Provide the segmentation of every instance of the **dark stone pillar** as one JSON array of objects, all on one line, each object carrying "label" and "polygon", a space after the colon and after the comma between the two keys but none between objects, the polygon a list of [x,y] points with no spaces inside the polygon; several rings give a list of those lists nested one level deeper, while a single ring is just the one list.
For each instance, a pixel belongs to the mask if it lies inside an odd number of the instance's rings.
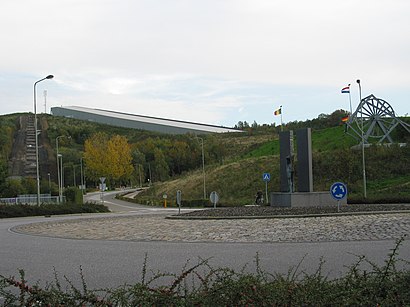
[{"label": "dark stone pillar", "polygon": [[280,192],[293,192],[292,185],[293,187],[293,165],[292,167],[293,159],[293,131],[283,131],[285,132],[280,132],[279,136],[280,148]]},{"label": "dark stone pillar", "polygon": [[313,192],[313,184],[312,161],[312,156],[311,133],[311,128],[305,128],[296,131],[297,147],[297,158],[298,162],[297,165],[298,187],[298,192]]}]

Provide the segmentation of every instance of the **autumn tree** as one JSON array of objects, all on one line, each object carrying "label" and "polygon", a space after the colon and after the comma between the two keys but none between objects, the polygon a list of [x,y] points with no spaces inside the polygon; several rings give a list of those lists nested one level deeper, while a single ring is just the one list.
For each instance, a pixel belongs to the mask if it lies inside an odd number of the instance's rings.
[{"label": "autumn tree", "polygon": [[161,181],[167,180],[169,177],[169,167],[166,161],[165,156],[161,149],[155,147],[154,152],[154,173],[156,177],[156,180]]},{"label": "autumn tree", "polygon": [[88,171],[88,176],[96,180],[97,179],[102,176],[115,181],[128,179],[133,170],[132,164],[131,147],[125,137],[117,135],[110,138],[104,133],[100,132],[93,135],[84,142],[84,159],[86,163]]}]

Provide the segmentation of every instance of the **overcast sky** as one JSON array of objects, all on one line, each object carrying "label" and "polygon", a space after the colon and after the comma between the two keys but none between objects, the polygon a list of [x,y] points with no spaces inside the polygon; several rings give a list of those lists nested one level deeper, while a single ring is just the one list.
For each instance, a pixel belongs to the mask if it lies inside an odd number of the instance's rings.
[{"label": "overcast sky", "polygon": [[350,83],[354,109],[359,104],[357,79],[361,79],[363,97],[372,94],[389,102],[398,115],[409,113],[410,99],[410,0],[400,0],[211,0],[0,0],[0,114],[20,112],[33,112],[33,83],[51,73],[56,77],[52,80],[45,80],[37,85],[37,109],[44,113],[45,89],[48,113],[51,106],[79,106],[228,126],[233,126],[239,121],[280,124],[280,117],[272,114],[282,104],[284,122],[315,118],[321,113],[329,114],[337,109],[349,109],[349,94],[341,94],[340,89]]}]

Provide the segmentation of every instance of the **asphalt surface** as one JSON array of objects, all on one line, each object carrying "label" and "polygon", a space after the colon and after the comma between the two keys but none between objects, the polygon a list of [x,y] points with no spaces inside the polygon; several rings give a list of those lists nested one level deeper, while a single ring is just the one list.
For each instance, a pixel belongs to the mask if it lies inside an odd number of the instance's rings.
[{"label": "asphalt surface", "polygon": [[[128,283],[140,282],[145,255],[147,255],[148,272],[152,276],[156,271],[179,274],[189,261],[188,267],[195,264],[201,259],[210,259],[209,264],[214,267],[229,267],[240,271],[247,263],[246,270],[255,271],[255,258],[258,254],[260,266],[266,271],[287,274],[290,268],[299,266],[299,272],[313,272],[317,270],[321,257],[325,261],[322,272],[332,278],[337,278],[363,254],[372,262],[382,265],[390,251],[395,245],[395,239],[377,240],[331,241],[318,242],[254,243],[139,241],[84,239],[67,239],[16,233],[12,229],[19,226],[36,222],[45,222],[82,219],[85,224],[89,218],[101,217],[102,215],[48,217],[38,217],[0,220],[0,276],[18,276],[18,269],[24,269],[28,280],[33,283],[37,281],[45,282],[54,279],[53,267],[61,279],[65,276],[78,286],[81,284],[80,273],[81,268],[88,286],[94,288],[116,287]],[[164,214],[164,209],[152,210],[146,207],[115,200],[106,193],[104,201],[114,212],[103,216],[116,217],[120,216]],[[410,242],[407,238],[402,244],[399,251],[401,257],[409,260],[410,250]],[[89,196],[98,200],[100,195]],[[165,212],[175,212],[175,208]]]}]

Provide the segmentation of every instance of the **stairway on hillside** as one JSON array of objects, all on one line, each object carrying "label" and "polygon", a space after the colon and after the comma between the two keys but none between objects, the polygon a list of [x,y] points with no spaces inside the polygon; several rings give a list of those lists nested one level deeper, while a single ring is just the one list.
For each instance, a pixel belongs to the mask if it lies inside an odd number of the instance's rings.
[{"label": "stairway on hillside", "polygon": [[36,144],[35,135],[36,131],[35,130],[34,120],[34,116],[28,116],[27,121],[26,133],[25,152],[25,156],[24,175],[25,177],[29,177],[36,178],[36,153],[35,142]]},{"label": "stairway on hillside", "polygon": [[18,130],[15,132],[11,156],[9,160],[9,175],[12,177],[23,177],[36,178],[36,164],[35,141],[34,115],[23,115],[19,117]]},{"label": "stairway on hillside", "polygon": [[[36,140],[34,118],[33,114],[19,116],[18,129],[15,133],[12,148],[12,152],[9,161],[9,173],[10,177],[16,177],[37,178],[36,160]],[[55,180],[56,176],[55,164],[53,159],[54,155],[48,140],[46,129],[49,127],[45,119],[38,118],[39,122],[38,133],[41,131],[38,138],[39,162],[39,170],[40,180],[47,179],[49,173],[52,180]]]}]

